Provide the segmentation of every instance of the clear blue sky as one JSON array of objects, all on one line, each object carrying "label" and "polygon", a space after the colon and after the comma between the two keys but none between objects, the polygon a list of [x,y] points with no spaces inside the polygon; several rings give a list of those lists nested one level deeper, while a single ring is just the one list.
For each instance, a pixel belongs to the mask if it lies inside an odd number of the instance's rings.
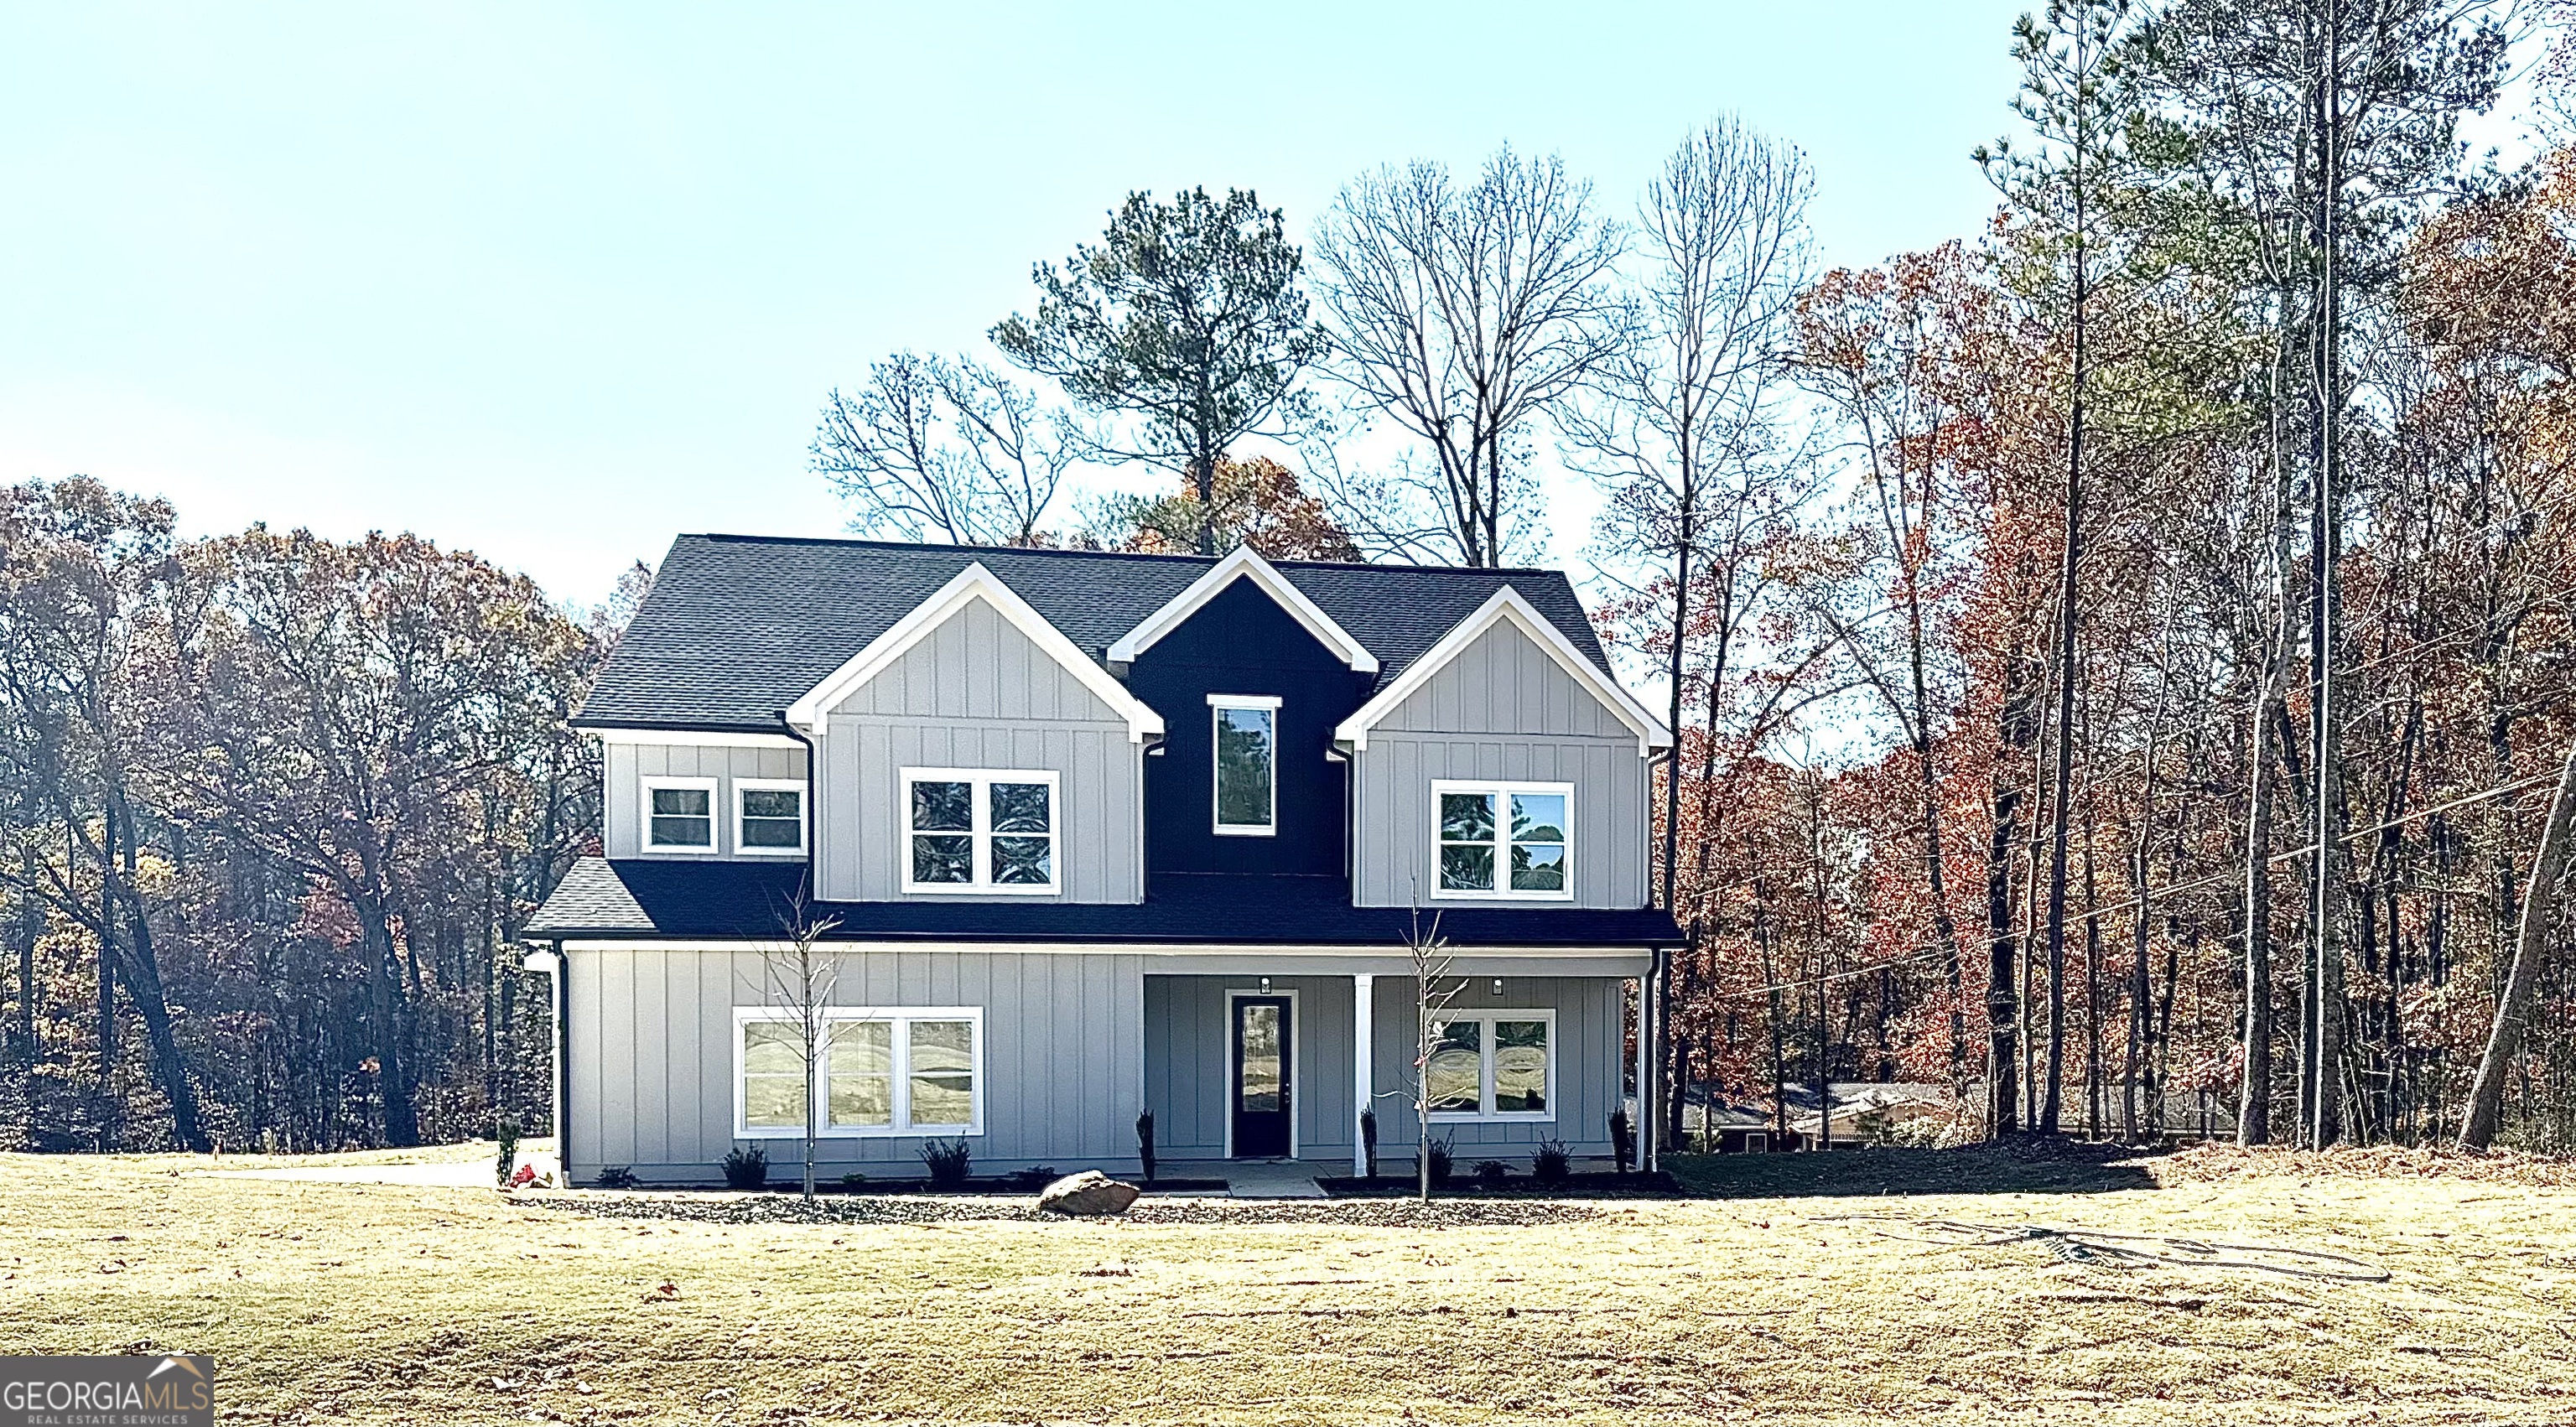
[{"label": "clear blue sky", "polygon": [[1728,109],[1810,151],[1821,178],[1815,222],[1827,260],[1854,264],[1975,230],[1993,204],[1967,150],[2009,126],[2008,26],[2022,0],[1714,1],[1656,6],[1326,5],[527,7],[333,5],[307,10],[8,3],[0,31],[0,481],[83,473],[175,500],[191,533],[264,521],[337,535],[405,527],[530,572],[564,599],[596,600],[628,559],[657,556],[676,530],[836,533],[842,517],[804,457],[820,398],[892,348],[960,348],[1028,297],[1028,265],[1087,238],[1128,188],[1248,185],[1302,226],[1352,173],[1418,155],[1470,166],[1499,142],[1561,154],[1623,212],[1654,163],[1695,123]]}]

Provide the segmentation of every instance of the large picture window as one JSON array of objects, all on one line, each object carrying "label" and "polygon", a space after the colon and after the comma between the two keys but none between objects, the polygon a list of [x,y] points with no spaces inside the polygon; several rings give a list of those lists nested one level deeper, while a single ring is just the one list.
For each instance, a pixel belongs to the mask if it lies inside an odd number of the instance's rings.
[{"label": "large picture window", "polygon": [[801,1052],[799,1019],[792,1009],[738,1008],[736,1137],[802,1137],[809,1099],[817,1112],[817,1135],[981,1134],[982,1013],[980,1008],[827,1009],[810,1076]]},{"label": "large picture window", "polygon": [[1571,857],[1573,785],[1564,783],[1480,783],[1440,780],[1432,784],[1437,880],[1434,896],[1562,900],[1573,896]]},{"label": "large picture window", "polygon": [[906,824],[904,886],[906,891],[1048,894],[1058,890],[1058,775],[1051,771],[905,769],[902,775]]},{"label": "large picture window", "polygon": [[1275,832],[1277,741],[1276,721],[1282,700],[1274,696],[1209,695],[1214,728],[1214,831],[1221,835],[1271,835]]},{"label": "large picture window", "polygon": [[646,778],[641,781],[642,824],[641,839],[646,851],[710,852],[715,851],[717,780],[712,778]]},{"label": "large picture window", "polygon": [[1447,1016],[1437,1024],[1426,1071],[1426,1103],[1432,1120],[1554,1120],[1554,1011],[1542,1009],[1508,1009],[1468,1016]]}]

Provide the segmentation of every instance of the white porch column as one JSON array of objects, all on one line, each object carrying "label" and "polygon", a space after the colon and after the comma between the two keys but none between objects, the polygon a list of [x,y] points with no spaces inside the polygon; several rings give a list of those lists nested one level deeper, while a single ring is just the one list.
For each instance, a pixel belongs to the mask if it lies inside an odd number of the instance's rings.
[{"label": "white porch column", "polygon": [[1636,977],[1636,1097],[1636,1112],[1632,1126],[1637,1156],[1637,1169],[1642,1172],[1651,1167],[1651,1129],[1653,1118],[1651,1103],[1652,1043],[1653,1029],[1650,995],[1652,976]]},{"label": "white porch column", "polygon": [[1353,1087],[1354,1091],[1353,1150],[1353,1173],[1356,1178],[1367,1173],[1367,1152],[1362,1131],[1362,1117],[1368,1113],[1373,1103],[1373,974],[1355,973],[1353,977],[1355,1002]]}]

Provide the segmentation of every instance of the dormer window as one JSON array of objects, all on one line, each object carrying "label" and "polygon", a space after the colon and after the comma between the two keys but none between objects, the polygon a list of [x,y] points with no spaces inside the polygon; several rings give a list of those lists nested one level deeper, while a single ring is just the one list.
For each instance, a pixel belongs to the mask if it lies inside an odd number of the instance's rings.
[{"label": "dormer window", "polygon": [[1004,893],[1045,895],[1058,891],[1056,846],[1058,775],[1051,771],[903,769],[906,824],[905,891],[910,892]]},{"label": "dormer window", "polygon": [[1276,797],[1276,719],[1283,700],[1275,696],[1212,694],[1208,696],[1213,722],[1213,753],[1214,831],[1221,835],[1269,836],[1275,833]]},{"label": "dormer window", "polygon": [[734,784],[736,805],[735,847],[744,855],[791,856],[805,851],[804,782],[791,780],[737,779]]},{"label": "dormer window", "polygon": [[644,821],[643,842],[648,851],[683,852],[711,852],[715,850],[715,807],[719,783],[713,778],[647,778],[642,781]]}]

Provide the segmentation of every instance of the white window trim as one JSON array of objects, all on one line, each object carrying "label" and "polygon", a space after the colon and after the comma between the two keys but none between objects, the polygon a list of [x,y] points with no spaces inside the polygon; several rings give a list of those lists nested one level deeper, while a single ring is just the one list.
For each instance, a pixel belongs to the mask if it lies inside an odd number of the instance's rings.
[{"label": "white window trim", "polygon": [[[747,857],[801,857],[807,854],[809,836],[808,789],[805,781],[800,779],[775,779],[735,778],[733,782],[733,847],[736,855]],[[791,791],[798,795],[798,838],[793,848],[755,847],[743,836],[744,813],[744,794],[753,791]]]},{"label": "white window trim", "polygon": [[[844,1022],[887,1021],[897,1026],[892,1038],[894,1090],[892,1122],[888,1127],[835,1127],[817,1123],[817,1140],[974,1137],[984,1135],[986,1067],[984,1015],[982,1007],[833,1007],[821,1010],[825,1041],[817,1047],[817,1063],[808,1068],[808,1115],[825,1105],[830,1027]],[[969,1021],[972,1119],[966,1125],[916,1125],[909,1123],[910,1064],[910,1021]],[[734,1007],[733,1052],[733,1129],[736,1140],[803,1140],[802,1127],[752,1126],[746,1122],[745,1027],[756,1023],[798,1024],[800,1015],[793,1007]]]},{"label": "white window trim", "polygon": [[[1278,713],[1284,703],[1280,696],[1213,694],[1205,696],[1210,709],[1211,747],[1211,827],[1215,836],[1272,837],[1277,835]],[[1266,822],[1258,825],[1227,824],[1218,819],[1221,806],[1221,763],[1217,756],[1223,712],[1230,709],[1265,710],[1271,712],[1269,799]]]},{"label": "white window trim", "polygon": [[[723,827],[721,779],[713,777],[645,776],[640,778],[638,835],[640,852],[644,855],[677,856],[716,856],[722,852]],[[704,790],[708,796],[709,841],[701,846],[666,844],[657,845],[652,838],[653,793],[662,789]]]},{"label": "white window trim", "polygon": [[[1575,787],[1573,783],[1470,780],[1432,780],[1430,804],[1430,879],[1432,899],[1459,901],[1572,901],[1575,895],[1577,837]],[[1512,794],[1561,795],[1565,800],[1565,887],[1559,891],[1516,890],[1509,888],[1510,818],[1509,799]],[[1496,796],[1495,888],[1489,889],[1446,889],[1441,886],[1442,819],[1440,802],[1443,793],[1490,793]]]},{"label": "white window trim", "polygon": [[[1060,896],[1065,873],[1061,838],[1065,819],[1060,774],[1050,770],[967,769],[906,767],[899,770],[900,867],[904,892],[931,895],[957,895]],[[968,883],[923,883],[913,880],[911,840],[915,832],[910,823],[913,784],[922,781],[967,782],[973,785],[971,812],[974,879]],[[996,783],[1044,783],[1049,789],[1050,821],[1049,831],[1051,880],[1045,884],[994,885],[991,880],[989,784]]]},{"label": "white window trim", "polygon": [[[1470,1021],[1480,1022],[1479,1051],[1479,1109],[1475,1111],[1432,1111],[1427,1118],[1433,1123],[1553,1123],[1561,1097],[1556,1010],[1552,1008],[1506,1007],[1440,1015],[1436,1019],[1443,1024]],[[1546,1025],[1546,1090],[1548,1109],[1538,1112],[1518,1111],[1506,1112],[1495,1110],[1495,1056],[1497,1048],[1494,1024],[1500,1021],[1540,1021]]]}]

